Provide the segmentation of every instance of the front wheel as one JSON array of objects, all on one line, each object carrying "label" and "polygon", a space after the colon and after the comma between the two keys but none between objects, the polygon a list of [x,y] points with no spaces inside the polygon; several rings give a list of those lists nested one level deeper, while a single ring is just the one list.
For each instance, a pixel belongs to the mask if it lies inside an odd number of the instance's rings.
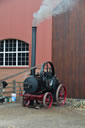
[{"label": "front wheel", "polygon": [[50,92],[46,92],[43,97],[43,104],[45,108],[51,108],[53,102],[53,98],[51,93]]},{"label": "front wheel", "polygon": [[64,105],[66,100],[67,94],[67,92],[65,86],[64,86],[61,84],[60,84],[57,89],[56,94],[56,100],[58,105]]}]

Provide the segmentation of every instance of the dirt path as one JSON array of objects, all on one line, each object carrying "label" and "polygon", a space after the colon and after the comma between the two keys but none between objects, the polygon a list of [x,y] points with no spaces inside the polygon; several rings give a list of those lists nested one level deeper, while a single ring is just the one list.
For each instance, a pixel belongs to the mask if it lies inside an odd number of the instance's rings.
[{"label": "dirt path", "polygon": [[54,106],[50,109],[46,109],[42,108],[38,109],[29,108],[25,107],[26,108],[22,107],[19,103],[17,104],[6,104],[0,105],[0,128],[49,128],[47,127],[52,128],[85,128],[85,111],[78,111],[71,108],[67,106],[59,107],[54,107]]}]

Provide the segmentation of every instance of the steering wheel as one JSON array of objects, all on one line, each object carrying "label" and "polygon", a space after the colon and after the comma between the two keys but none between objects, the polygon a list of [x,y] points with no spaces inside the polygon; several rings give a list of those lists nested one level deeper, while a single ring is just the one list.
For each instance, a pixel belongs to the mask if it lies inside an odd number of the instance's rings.
[{"label": "steering wheel", "polygon": [[52,87],[52,79],[51,81],[52,78],[55,74],[54,67],[52,63],[53,62],[48,61],[44,63],[43,62],[40,72],[40,76],[45,84],[46,87],[49,88],[50,88],[51,85]]}]

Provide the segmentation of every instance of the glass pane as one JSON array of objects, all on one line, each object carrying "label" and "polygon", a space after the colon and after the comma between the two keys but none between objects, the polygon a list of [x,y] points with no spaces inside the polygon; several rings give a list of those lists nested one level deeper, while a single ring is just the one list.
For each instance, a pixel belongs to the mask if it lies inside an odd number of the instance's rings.
[{"label": "glass pane", "polygon": [[18,41],[18,51],[21,51],[21,41]]},{"label": "glass pane", "polygon": [[13,63],[12,62],[12,57],[13,53],[9,53],[9,62]]},{"label": "glass pane", "polygon": [[4,50],[4,41],[0,41],[0,52],[3,52]]},{"label": "glass pane", "polygon": [[4,65],[3,64],[3,54],[0,54],[0,66]]},{"label": "glass pane", "polygon": [[16,62],[16,53],[13,53],[13,62]]},{"label": "glass pane", "polygon": [[28,65],[28,58],[29,54],[27,52],[26,54],[26,65]]},{"label": "glass pane", "polygon": [[7,66],[8,65],[8,61],[5,61],[5,65]]},{"label": "glass pane", "polygon": [[11,62],[10,60],[9,65],[12,66],[12,61]]},{"label": "glass pane", "polygon": [[26,53],[26,61],[28,61],[28,53]]},{"label": "glass pane", "polygon": [[16,40],[12,40],[12,47],[13,51],[16,51]]},{"label": "glass pane", "polygon": [[22,42],[22,51],[25,51],[25,44],[26,43]]},{"label": "glass pane", "polygon": [[29,45],[26,43],[22,41],[18,41],[18,51],[28,51],[29,49]]},{"label": "glass pane", "polygon": [[9,60],[8,55],[6,52],[5,57],[5,65],[8,65],[8,58]]},{"label": "glass pane", "polygon": [[25,62],[22,62],[22,65],[25,65]]},{"label": "glass pane", "polygon": [[5,50],[7,53],[8,49],[8,40],[6,40],[5,46]]},{"label": "glass pane", "polygon": [[29,46],[26,42],[26,51],[29,51]]},{"label": "glass pane", "polygon": [[15,65],[16,65],[16,53],[6,53],[5,56],[5,65],[12,65],[10,66]]},{"label": "glass pane", "polygon": [[16,40],[6,40],[5,48],[6,52],[10,51],[8,52],[15,51],[16,51]]},{"label": "glass pane", "polygon": [[25,53],[22,53],[22,62],[25,62]]},{"label": "glass pane", "polygon": [[10,52],[11,50],[12,52],[12,40],[9,40],[8,48]]},{"label": "glass pane", "polygon": [[8,59],[8,53],[6,53],[5,56],[6,59]]},{"label": "glass pane", "polygon": [[22,53],[22,65],[25,65],[25,53]]},{"label": "glass pane", "polygon": [[21,65],[21,53],[18,53],[18,65]]},{"label": "glass pane", "polygon": [[18,65],[21,65],[21,62],[18,62]]},{"label": "glass pane", "polygon": [[27,60],[26,65],[28,65],[29,64]]},{"label": "glass pane", "polygon": [[17,62],[13,61],[13,65],[16,65],[16,63]]}]

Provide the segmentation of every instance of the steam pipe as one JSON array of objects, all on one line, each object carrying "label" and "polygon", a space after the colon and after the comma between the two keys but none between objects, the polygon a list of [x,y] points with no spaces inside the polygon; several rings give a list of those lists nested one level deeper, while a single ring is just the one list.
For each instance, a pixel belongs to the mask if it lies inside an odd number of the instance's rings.
[{"label": "steam pipe", "polygon": [[[31,67],[34,67],[36,64],[36,33],[37,27],[32,27],[32,50],[31,63]],[[31,70],[31,75],[35,75],[35,68]]]}]

